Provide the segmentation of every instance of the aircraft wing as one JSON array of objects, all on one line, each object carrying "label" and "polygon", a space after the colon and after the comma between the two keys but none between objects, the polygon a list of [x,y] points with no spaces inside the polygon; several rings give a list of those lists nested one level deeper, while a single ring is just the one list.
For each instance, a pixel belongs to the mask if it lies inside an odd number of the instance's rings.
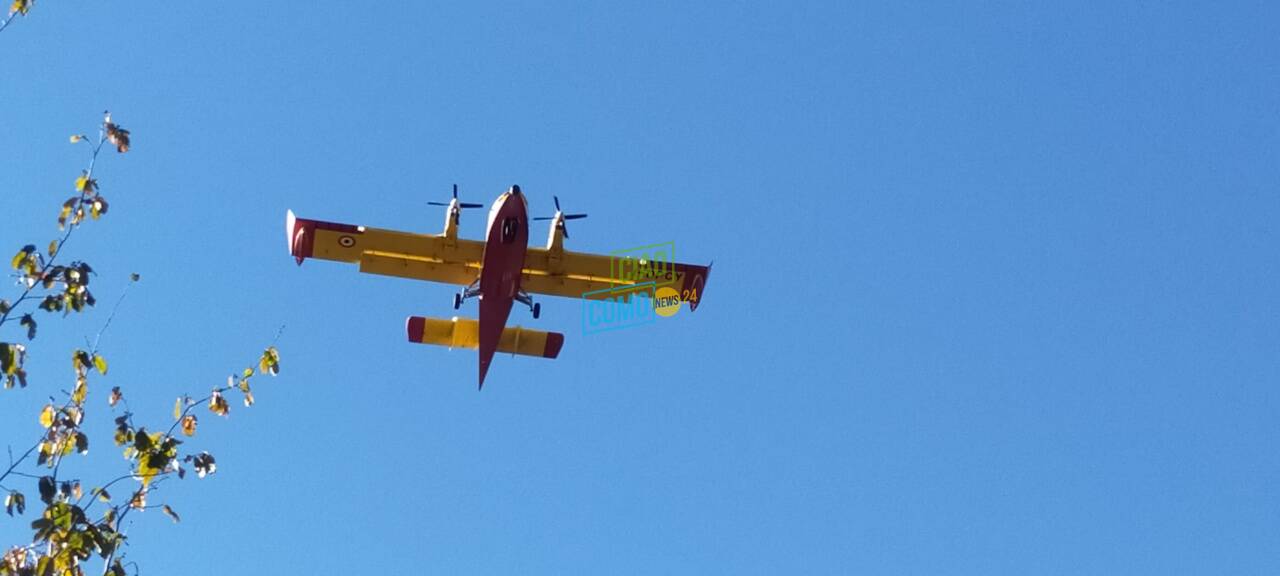
[{"label": "aircraft wing", "polygon": [[426,235],[298,218],[290,211],[287,215],[286,229],[290,253],[300,265],[307,257],[358,264],[361,272],[394,276],[468,286],[479,274],[484,248],[484,242],[461,239],[450,239],[440,235]]},{"label": "aircraft wing", "polygon": [[710,266],[665,262],[657,262],[620,258],[615,255],[604,255],[566,251],[555,251],[531,247],[526,254],[521,285],[527,292],[575,298],[601,299],[619,294],[624,295],[641,289],[652,294],[652,289],[643,286],[651,282],[653,287],[669,286],[678,292],[682,301],[689,302],[690,312],[696,309],[703,295],[705,284],[710,272]]},{"label": "aircraft wing", "polygon": [[[290,211],[287,215],[286,229],[290,253],[300,265],[307,257],[358,264],[361,272],[468,286],[479,276],[485,245],[481,241],[447,238],[442,235],[428,235],[298,218]],[[620,295],[625,298],[637,290],[652,291],[644,286],[651,282],[653,288],[669,286],[678,291],[682,301],[688,302],[691,311],[696,309],[702,297],[711,266],[666,262],[647,262],[604,255],[529,247],[522,273],[522,288],[528,292],[573,298],[601,299]]]}]

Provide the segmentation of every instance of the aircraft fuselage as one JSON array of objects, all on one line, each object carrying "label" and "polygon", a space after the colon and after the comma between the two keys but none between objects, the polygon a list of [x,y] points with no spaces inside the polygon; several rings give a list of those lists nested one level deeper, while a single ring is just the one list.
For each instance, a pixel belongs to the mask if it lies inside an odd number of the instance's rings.
[{"label": "aircraft fuselage", "polygon": [[518,186],[513,187],[497,199],[490,211],[479,282],[479,339],[479,382],[481,386],[496,350],[517,294],[519,294],[523,267],[528,245],[528,226],[527,203]]}]

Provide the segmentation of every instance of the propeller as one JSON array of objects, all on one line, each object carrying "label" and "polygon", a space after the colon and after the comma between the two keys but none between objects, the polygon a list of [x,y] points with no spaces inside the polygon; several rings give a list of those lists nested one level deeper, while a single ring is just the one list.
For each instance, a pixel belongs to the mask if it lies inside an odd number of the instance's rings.
[{"label": "propeller", "polygon": [[[465,203],[459,202],[458,205],[460,209],[473,208],[482,208],[483,204],[473,203]],[[435,206],[450,206],[452,203],[444,203],[433,201],[428,201],[427,204]],[[458,187],[454,183],[452,191],[452,197],[455,202],[458,198]]]},{"label": "propeller", "polygon": [[536,221],[552,220],[557,217],[561,217],[559,224],[560,229],[563,231],[565,238],[569,238],[569,234],[564,221],[584,218],[588,215],[584,213],[578,214],[563,214],[558,198],[558,196],[552,196],[556,207],[556,215],[549,217],[536,217],[532,219]]}]

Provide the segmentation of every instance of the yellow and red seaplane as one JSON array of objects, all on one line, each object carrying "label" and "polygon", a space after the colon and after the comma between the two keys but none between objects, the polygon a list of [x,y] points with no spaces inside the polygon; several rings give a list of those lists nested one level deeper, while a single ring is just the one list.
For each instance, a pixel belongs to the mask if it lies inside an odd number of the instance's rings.
[{"label": "yellow and red seaplane", "polygon": [[[427,235],[299,218],[289,210],[286,223],[289,251],[299,265],[308,257],[358,264],[360,272],[409,278],[464,286],[452,299],[455,311],[471,298],[479,299],[479,321],[465,318],[439,319],[410,316],[405,324],[410,342],[479,350],[479,388],[483,384],[495,351],[555,359],[564,343],[564,334],[505,326],[514,302],[528,306],[535,320],[540,316],[540,306],[530,294],[541,294],[575,298],[607,298],[611,294],[626,293],[626,287],[652,283],[653,277],[617,274],[616,256],[565,251],[564,240],[568,238],[567,221],[582,218],[587,214],[565,214],[555,197],[556,214],[535,220],[550,220],[550,230],[546,248],[528,247],[529,223],[527,200],[517,185],[498,197],[490,208],[484,241],[457,238],[461,211],[483,205],[459,202],[455,184],[452,201],[427,203],[447,207],[443,234]],[[661,271],[664,283],[673,286],[694,311],[698,307],[711,267],[668,262]]]}]

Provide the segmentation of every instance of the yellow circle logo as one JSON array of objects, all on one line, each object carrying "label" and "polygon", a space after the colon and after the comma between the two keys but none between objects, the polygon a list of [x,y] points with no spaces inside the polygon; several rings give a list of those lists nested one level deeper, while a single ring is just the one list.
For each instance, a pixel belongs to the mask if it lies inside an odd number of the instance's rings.
[{"label": "yellow circle logo", "polygon": [[675,315],[679,310],[682,303],[678,291],[670,287],[664,286],[656,290],[654,296],[654,306],[657,314],[664,317],[669,317]]}]

